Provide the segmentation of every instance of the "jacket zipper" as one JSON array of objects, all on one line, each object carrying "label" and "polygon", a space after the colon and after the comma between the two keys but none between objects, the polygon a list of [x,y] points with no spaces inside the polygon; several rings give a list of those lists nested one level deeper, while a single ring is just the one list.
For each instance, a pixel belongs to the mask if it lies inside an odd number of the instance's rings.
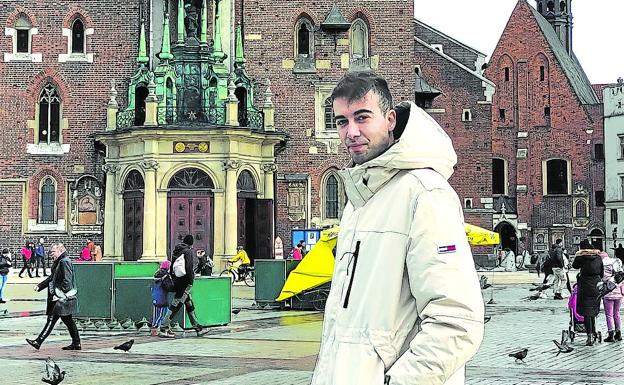
[{"label": "jacket zipper", "polygon": [[354,278],[357,264],[360,244],[360,241],[357,241],[356,245],[355,250],[353,253],[353,266],[350,279],[345,298],[343,305],[343,308],[347,308]]}]

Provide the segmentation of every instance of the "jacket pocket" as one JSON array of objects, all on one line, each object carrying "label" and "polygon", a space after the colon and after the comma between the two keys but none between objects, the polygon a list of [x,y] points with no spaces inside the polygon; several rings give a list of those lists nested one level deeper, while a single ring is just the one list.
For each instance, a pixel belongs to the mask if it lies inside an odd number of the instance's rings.
[{"label": "jacket pocket", "polygon": [[380,385],[384,383],[385,367],[383,362],[371,344],[367,343],[361,343],[336,341],[337,345],[336,359],[333,365],[332,381],[329,383],[335,385]]}]

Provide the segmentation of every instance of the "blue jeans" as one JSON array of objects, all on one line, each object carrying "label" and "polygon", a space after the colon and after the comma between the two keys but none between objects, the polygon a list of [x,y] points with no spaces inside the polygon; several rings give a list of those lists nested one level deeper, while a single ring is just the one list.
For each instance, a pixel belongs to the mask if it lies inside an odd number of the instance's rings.
[{"label": "blue jeans", "polygon": [[3,294],[4,290],[4,288],[8,279],[8,275],[0,275],[0,299],[2,299],[4,298]]}]

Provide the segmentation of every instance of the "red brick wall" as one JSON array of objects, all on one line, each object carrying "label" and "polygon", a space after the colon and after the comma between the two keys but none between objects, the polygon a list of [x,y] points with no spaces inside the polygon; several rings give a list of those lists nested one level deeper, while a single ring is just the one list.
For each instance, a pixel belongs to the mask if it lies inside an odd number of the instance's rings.
[{"label": "red brick wall", "polygon": [[[248,73],[257,80],[264,82],[269,78],[274,96],[273,100],[276,106],[276,128],[287,131],[290,136],[287,147],[278,157],[278,174],[310,173],[312,189],[312,213],[307,213],[311,217],[320,217],[320,177],[331,167],[341,168],[349,161],[346,152],[341,148],[338,155],[328,155],[325,145],[306,135],[306,129],[314,130],[314,84],[318,82],[337,82],[345,72],[340,66],[340,54],[350,51],[348,46],[334,46],[333,35],[322,32],[319,27],[334,4],[334,0],[322,0],[311,3],[299,1],[279,2],[263,0],[245,2],[245,34],[262,34],[262,40],[248,40],[245,44]],[[413,81],[411,65],[413,32],[413,3],[397,0],[380,2],[371,0],[354,2],[342,0],[336,3],[347,20],[351,21],[359,14],[364,16],[369,24],[370,54],[380,56],[379,73],[387,79],[396,102],[413,98]],[[294,74],[292,70],[282,68],[282,59],[293,59],[293,29],[298,17],[303,13],[309,15],[313,21],[315,29],[315,59],[331,60],[331,69],[317,70],[316,74]],[[286,204],[287,186],[283,180],[278,180],[277,197],[277,235],[283,238],[287,252],[290,244],[290,230],[295,226],[304,227],[304,222],[294,223],[287,219]],[[319,153],[315,155],[308,154],[309,146],[318,146]],[[338,34],[337,38],[348,38],[348,32]],[[262,102],[262,92],[258,92],[258,103]]]},{"label": "red brick wall", "polygon": [[[43,53],[43,63],[13,62],[0,62],[0,125],[4,136],[0,143],[0,179],[28,177],[28,191],[30,206],[26,217],[37,218],[38,190],[39,181],[44,174],[53,174],[59,184],[57,197],[59,218],[66,218],[65,207],[67,200],[65,196],[66,183],[83,175],[74,171],[74,165],[84,165],[85,172],[103,178],[99,170],[101,159],[94,153],[92,134],[104,130],[106,122],[106,107],[111,78],[116,80],[120,106],[125,106],[128,80],[136,67],[136,49],[139,35],[138,2],[133,0],[108,0],[94,2],[56,1],[53,7],[47,2],[33,0],[5,1],[0,9],[0,19],[4,26],[11,27],[21,12],[26,14],[39,32],[32,37],[32,53]],[[62,142],[71,146],[70,152],[61,156],[30,155],[26,153],[27,144],[34,142],[34,131],[27,128],[27,121],[35,118],[35,104],[42,88],[48,81],[52,81],[58,88],[62,101],[62,117],[69,120],[69,128],[62,131]],[[94,53],[94,63],[58,63],[58,54],[67,54],[67,38],[62,35],[62,28],[72,21],[77,12],[82,15],[86,28],[94,28],[94,34],[87,37],[87,53]],[[7,230],[2,232],[0,243],[6,243],[13,247],[16,242],[21,244],[24,236],[21,232],[21,198],[14,201],[2,199],[0,203],[0,221],[12,223]],[[64,233],[46,235],[51,240],[67,242],[71,254],[77,254],[83,242],[83,236],[71,237]],[[0,39],[0,52],[12,52],[12,38],[3,35]],[[29,238],[36,238],[39,234],[29,234]],[[19,225],[12,224],[15,219]]]},{"label": "red brick wall", "polygon": [[[492,108],[492,144],[493,156],[503,158],[508,161],[509,195],[518,197],[518,222],[525,222],[531,227],[549,228],[562,219],[567,223],[572,223],[572,204],[559,204],[542,193],[542,160],[557,158],[572,160],[572,189],[580,182],[589,190],[591,220],[590,227],[604,228],[603,221],[604,209],[595,207],[594,190],[603,190],[603,163],[592,160],[594,142],[588,145],[587,140],[602,141],[601,106],[582,106],[535,20],[527,3],[520,1],[516,7],[491,58],[486,76],[498,84]],[[567,229],[566,246],[571,247],[572,235],[586,235],[590,230],[575,230]],[[517,148],[528,148],[528,159],[516,160]],[[550,125],[544,117],[544,106],[551,106]],[[528,193],[516,193],[517,184],[527,184]],[[540,64],[546,66],[545,81],[540,80]],[[506,121],[499,120],[500,108],[506,109]],[[510,80],[505,82],[504,67],[510,67]],[[528,132],[528,138],[518,138],[517,132]],[[593,126],[594,134],[589,136],[585,130]]]}]

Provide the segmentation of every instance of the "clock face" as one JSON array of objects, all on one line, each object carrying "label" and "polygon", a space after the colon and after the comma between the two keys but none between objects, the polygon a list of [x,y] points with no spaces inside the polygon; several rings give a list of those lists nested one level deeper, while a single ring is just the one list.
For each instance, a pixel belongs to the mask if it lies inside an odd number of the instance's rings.
[{"label": "clock face", "polygon": [[208,151],[209,148],[208,143],[204,142],[200,142],[198,146],[199,151],[204,153]]},{"label": "clock face", "polygon": [[181,142],[179,142],[175,144],[175,148],[176,152],[184,152],[186,148],[185,144]]}]

